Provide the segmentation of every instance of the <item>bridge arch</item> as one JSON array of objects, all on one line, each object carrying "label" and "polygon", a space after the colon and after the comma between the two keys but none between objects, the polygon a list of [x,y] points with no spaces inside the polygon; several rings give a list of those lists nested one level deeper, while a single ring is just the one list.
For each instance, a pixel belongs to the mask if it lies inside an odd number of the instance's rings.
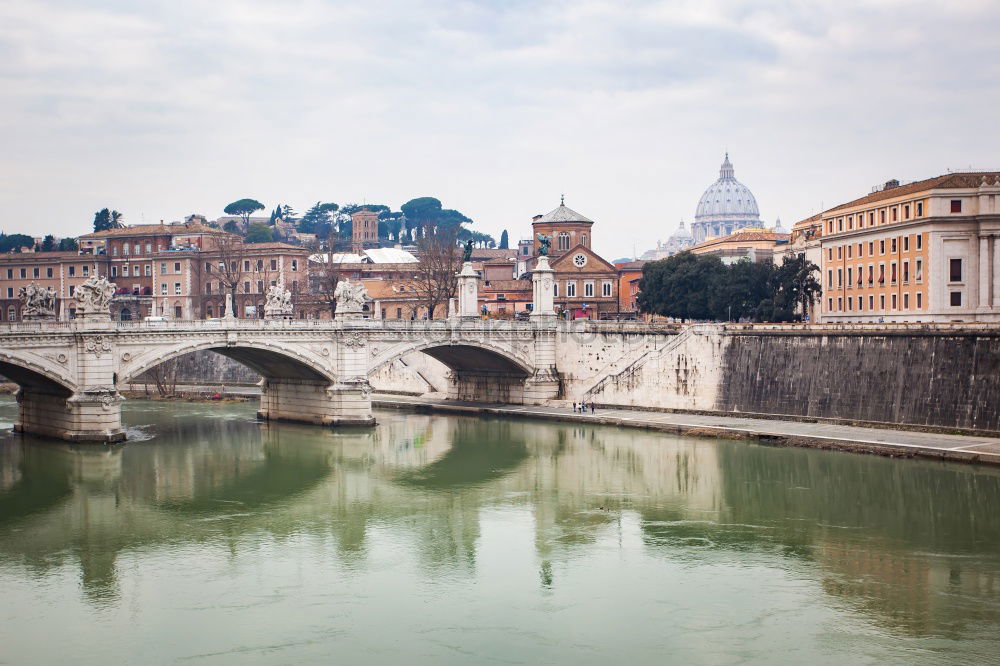
[{"label": "bridge arch", "polygon": [[121,372],[119,383],[128,383],[163,363],[197,351],[213,351],[245,365],[267,379],[333,383],[337,379],[329,367],[293,347],[269,343],[265,341],[238,341],[230,345],[224,339],[198,342],[188,341],[161,348],[154,348],[141,356]]},{"label": "bridge arch", "polygon": [[450,371],[448,397],[452,399],[477,402],[523,403],[524,399],[525,382],[535,373],[532,365],[509,349],[492,343],[478,340],[449,340],[419,341],[405,345],[394,345],[384,353],[376,355],[369,366],[369,374],[411,353],[420,352],[444,364]]},{"label": "bridge arch", "polygon": [[55,365],[39,358],[23,357],[6,352],[0,355],[0,375],[6,377],[18,385],[23,390],[68,397],[72,395],[76,389],[75,383],[64,376]]}]

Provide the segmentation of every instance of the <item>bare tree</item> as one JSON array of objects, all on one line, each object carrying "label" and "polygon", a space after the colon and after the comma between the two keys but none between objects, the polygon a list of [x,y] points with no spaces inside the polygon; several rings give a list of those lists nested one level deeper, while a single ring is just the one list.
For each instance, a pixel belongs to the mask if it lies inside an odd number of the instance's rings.
[{"label": "bare tree", "polygon": [[462,263],[462,254],[457,245],[458,226],[450,226],[425,227],[423,234],[417,240],[418,263],[416,269],[415,281],[427,310],[427,319],[433,319],[437,307],[442,304],[447,305],[448,300],[454,296],[457,288],[457,275]]},{"label": "bare tree", "polygon": [[225,289],[231,294],[234,313],[238,311],[236,305],[236,296],[241,286],[244,274],[244,262],[246,255],[246,249],[242,238],[233,234],[215,235],[215,243],[218,256],[218,271],[219,279]]}]

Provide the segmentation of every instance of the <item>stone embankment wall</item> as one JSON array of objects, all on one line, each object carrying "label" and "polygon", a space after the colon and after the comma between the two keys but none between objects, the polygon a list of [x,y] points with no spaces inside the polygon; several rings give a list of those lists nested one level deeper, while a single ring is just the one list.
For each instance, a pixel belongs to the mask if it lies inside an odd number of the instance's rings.
[{"label": "stone embankment wall", "polygon": [[795,416],[1000,431],[1000,328],[921,325],[876,328],[846,326],[834,328],[700,325],[687,328],[673,344],[641,357],[625,370],[582,394],[567,394],[567,398],[627,406]]}]

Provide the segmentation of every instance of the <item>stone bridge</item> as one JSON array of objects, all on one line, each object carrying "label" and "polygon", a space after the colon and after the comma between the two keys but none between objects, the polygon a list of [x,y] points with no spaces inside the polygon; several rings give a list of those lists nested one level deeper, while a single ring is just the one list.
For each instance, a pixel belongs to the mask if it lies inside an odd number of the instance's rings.
[{"label": "stone bridge", "polygon": [[213,350],[248,366],[263,376],[259,417],[328,425],[373,425],[368,375],[379,367],[412,352],[424,352],[449,367],[449,396],[456,399],[535,404],[558,396],[560,383],[556,371],[556,335],[561,323],[549,316],[529,321],[484,321],[466,318],[417,322],[390,322],[360,319],[338,321],[242,320],[127,322],[77,320],[67,323],[25,323],[0,326],[0,373],[18,384],[18,431],[74,441],[116,441],[125,439],[120,417],[120,388],[165,361],[198,350]]}]

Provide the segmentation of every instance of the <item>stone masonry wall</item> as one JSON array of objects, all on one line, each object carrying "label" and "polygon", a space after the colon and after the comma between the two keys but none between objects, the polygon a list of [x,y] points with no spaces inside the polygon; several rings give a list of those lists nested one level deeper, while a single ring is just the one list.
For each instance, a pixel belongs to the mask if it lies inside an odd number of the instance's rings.
[{"label": "stone masonry wall", "polygon": [[1000,431],[1000,331],[963,331],[947,329],[891,332],[755,331],[726,330],[724,326],[689,327],[675,343],[635,361],[628,371],[612,377],[583,399],[611,405],[813,417]]},{"label": "stone masonry wall", "polygon": [[938,332],[873,335],[866,334],[814,335],[765,334],[728,336],[723,353],[724,373],[714,407],[719,410],[841,418],[868,421],[942,426],[1000,431],[1000,332],[991,335]]}]

